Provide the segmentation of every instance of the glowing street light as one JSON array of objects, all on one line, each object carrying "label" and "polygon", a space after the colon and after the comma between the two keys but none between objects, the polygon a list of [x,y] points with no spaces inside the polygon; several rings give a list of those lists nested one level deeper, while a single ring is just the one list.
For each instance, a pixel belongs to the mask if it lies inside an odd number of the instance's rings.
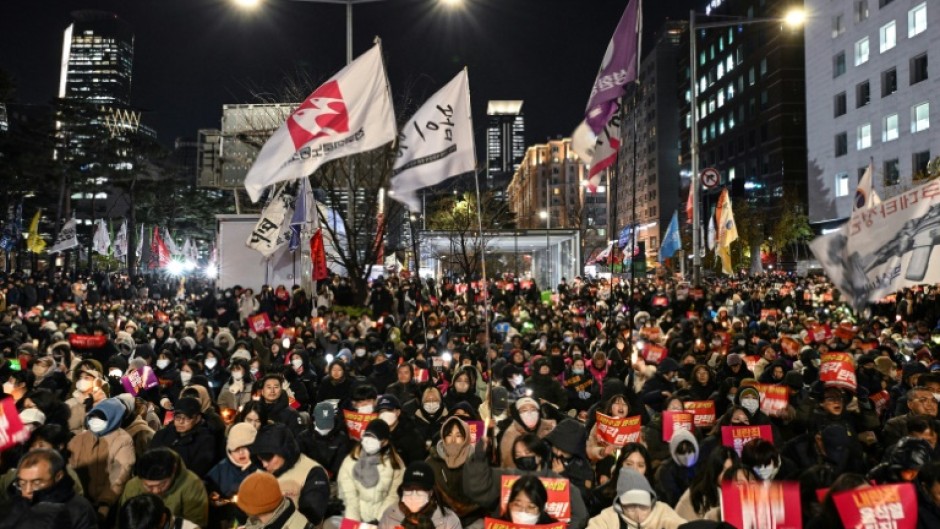
[{"label": "glowing street light", "polygon": [[806,10],[796,8],[787,12],[784,18],[784,23],[791,28],[798,28],[805,25],[807,18]]},{"label": "glowing street light", "polygon": [[233,3],[240,8],[247,9],[245,10],[250,10],[258,8],[261,4],[263,0],[233,0]]}]

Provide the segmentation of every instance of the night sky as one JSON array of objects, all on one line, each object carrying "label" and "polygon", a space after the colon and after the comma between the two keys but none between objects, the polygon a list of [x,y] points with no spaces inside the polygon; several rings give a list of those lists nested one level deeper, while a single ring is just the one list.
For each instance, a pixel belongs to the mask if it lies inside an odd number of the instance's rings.
[{"label": "night sky", "polygon": [[[345,65],[345,6],[285,0],[271,0],[253,13],[242,12],[229,0],[1,0],[0,5],[0,68],[12,75],[17,87],[15,97],[19,102],[49,103],[57,93],[63,33],[75,9],[101,9],[116,13],[134,27],[135,43],[132,103],[145,112],[143,121],[156,129],[163,144],[170,145],[176,136],[194,137],[198,128],[219,128],[222,104],[259,102],[251,94],[257,87],[276,91],[284,76],[301,69],[320,82]],[[463,9],[447,10],[435,0],[386,0],[354,7],[354,55],[365,52],[376,34],[383,39],[393,96],[397,99],[406,92],[419,102],[439,88],[464,66],[469,67],[475,126],[479,133],[485,126],[485,106],[488,99],[524,99],[527,145],[571,132],[583,116],[590,88],[609,40],[628,0],[466,0]],[[667,17],[686,20],[690,6],[703,4],[705,0],[662,0],[644,2],[645,46]]]}]

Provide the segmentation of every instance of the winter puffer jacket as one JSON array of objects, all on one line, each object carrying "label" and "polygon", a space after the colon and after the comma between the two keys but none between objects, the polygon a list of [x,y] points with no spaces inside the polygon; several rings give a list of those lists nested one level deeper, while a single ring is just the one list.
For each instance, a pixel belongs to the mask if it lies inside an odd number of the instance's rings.
[{"label": "winter puffer jacket", "polygon": [[[167,491],[160,495],[162,501],[175,517],[190,521],[201,527],[208,527],[208,498],[205,487],[201,479],[190,470],[188,470],[181,459],[177,463],[177,471],[170,487]],[[121,506],[132,498],[149,492],[143,485],[142,479],[135,477],[128,482],[121,499]]]},{"label": "winter puffer jacket", "polygon": [[[93,414],[100,412],[105,418],[106,428],[98,434],[86,430],[75,436],[68,444],[70,455],[69,464],[78,473],[87,497],[95,507],[113,504],[120,496],[131,475],[136,459],[134,444],[130,435],[119,427],[125,408],[115,397],[102,401],[88,413]],[[87,427],[87,415],[85,421]]]},{"label": "winter puffer jacket", "polygon": [[302,454],[295,438],[288,428],[281,424],[266,425],[259,431],[254,443],[250,447],[253,456],[264,454],[277,454],[285,460],[281,468],[273,473],[279,483],[282,493],[292,501],[294,505],[311,523],[318,525],[324,518],[330,497],[329,479],[326,470],[318,463]]},{"label": "winter puffer jacket", "polygon": [[384,452],[378,467],[379,478],[377,484],[369,489],[365,487],[353,476],[353,469],[358,461],[360,454],[360,447],[356,446],[344,461],[340,468],[337,480],[339,498],[344,501],[345,509],[344,517],[354,520],[372,523],[380,519],[383,513],[398,502],[397,492],[404,475],[404,465],[400,459],[393,463],[390,452]]}]

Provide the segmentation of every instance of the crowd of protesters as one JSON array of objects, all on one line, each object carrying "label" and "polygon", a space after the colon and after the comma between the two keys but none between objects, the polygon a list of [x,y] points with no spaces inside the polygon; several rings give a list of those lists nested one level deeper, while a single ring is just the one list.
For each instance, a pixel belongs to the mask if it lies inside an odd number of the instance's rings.
[{"label": "crowd of protesters", "polygon": [[[799,481],[804,527],[834,529],[843,526],[832,500],[834,493],[879,483],[913,482],[917,489],[918,527],[940,528],[940,422],[940,308],[937,285],[901,291],[857,318],[825,279],[781,275],[716,280],[699,288],[665,278],[616,283],[575,278],[544,295],[532,281],[504,279],[483,284],[393,278],[374,280],[363,303],[344,278],[333,277],[310,296],[298,287],[214,289],[182,281],[130,281],[115,274],[56,281],[11,275],[0,282],[0,378],[29,436],[0,453],[0,527],[125,528],[276,528],[338,527],[343,518],[387,529],[482,528],[486,516],[525,526],[556,522],[542,478],[566,478],[570,486],[569,529],[601,529],[720,527],[722,482]],[[663,438],[664,411],[682,411],[688,402],[712,402],[715,421]],[[598,431],[597,413],[617,419],[638,416],[642,426],[637,441],[616,446]],[[835,351],[851,354],[855,384],[836,384],[820,378],[821,355]],[[773,439],[751,439],[740,452],[722,443],[722,425],[769,425]],[[767,385],[785,388],[785,404],[767,414],[760,405]],[[131,375],[143,379],[153,373],[156,385],[127,385]],[[504,476],[516,476],[507,497],[500,493]],[[352,428],[353,417],[375,417]]]}]

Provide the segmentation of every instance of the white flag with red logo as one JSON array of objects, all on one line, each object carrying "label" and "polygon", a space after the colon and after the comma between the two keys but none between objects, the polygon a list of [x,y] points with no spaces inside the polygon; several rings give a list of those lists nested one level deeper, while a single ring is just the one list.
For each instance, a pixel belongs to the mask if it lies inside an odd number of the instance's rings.
[{"label": "white flag with red logo", "polygon": [[245,187],[252,201],[257,201],[265,187],[278,182],[306,177],[326,162],[374,149],[394,140],[397,134],[392,103],[380,47],[377,43],[374,47],[348,65],[307,97],[263,146],[245,179]]}]

